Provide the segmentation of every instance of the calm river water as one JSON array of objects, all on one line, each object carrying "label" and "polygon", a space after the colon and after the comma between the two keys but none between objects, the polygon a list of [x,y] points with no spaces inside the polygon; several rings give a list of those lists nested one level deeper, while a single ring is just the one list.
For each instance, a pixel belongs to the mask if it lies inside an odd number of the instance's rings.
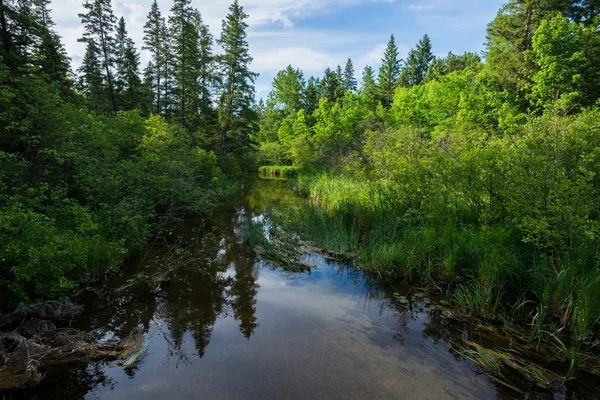
[{"label": "calm river water", "polygon": [[188,220],[164,240],[159,240],[129,265],[126,275],[114,284],[121,285],[141,271],[148,274],[168,267],[172,270],[156,295],[144,289],[115,293],[107,300],[95,300],[75,325],[107,338],[143,335],[144,343],[140,357],[127,367],[113,363],[96,363],[50,372],[39,385],[27,391],[1,394],[5,398],[68,399],[443,399],[579,398],[576,389],[560,389],[553,394],[526,389],[519,393],[493,382],[470,361],[453,351],[450,344],[471,335],[467,327],[445,319],[440,311],[429,307],[437,300],[420,297],[411,303],[404,300],[406,288],[378,286],[349,265],[327,259],[317,253],[307,255],[305,260],[317,265],[311,273],[289,273],[256,258],[244,237],[245,228],[251,219],[262,219],[295,200],[286,182],[255,180],[232,202],[232,206],[204,222]]}]

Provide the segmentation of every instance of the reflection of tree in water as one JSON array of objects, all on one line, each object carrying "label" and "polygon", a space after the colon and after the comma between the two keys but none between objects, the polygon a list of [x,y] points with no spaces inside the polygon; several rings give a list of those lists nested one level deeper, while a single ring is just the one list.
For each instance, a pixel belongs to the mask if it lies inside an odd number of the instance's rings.
[{"label": "reflection of tree in water", "polygon": [[39,384],[30,389],[19,390],[14,392],[0,390],[0,398],[16,400],[21,399],[53,400],[58,399],[70,399],[95,398],[94,392],[100,392],[114,389],[115,381],[104,373],[102,363],[93,363],[85,368],[74,369],[68,371],[61,369],[50,371]]},{"label": "reflection of tree in water", "polygon": [[240,321],[240,330],[247,339],[249,339],[258,325],[256,315],[256,298],[259,286],[256,282],[255,272],[253,270],[254,260],[250,252],[249,257],[239,257],[235,265],[235,277],[231,286],[230,295],[232,298],[231,305],[235,319]]},{"label": "reflection of tree in water", "polygon": [[[195,346],[199,356],[203,356],[210,341],[213,327],[219,317],[231,307],[235,319],[240,321],[240,331],[249,339],[257,325],[255,314],[256,310],[256,298],[258,290],[254,268],[254,255],[245,238],[243,227],[252,216],[252,212],[247,205],[239,208],[235,212],[223,214],[214,219],[215,225],[212,229],[216,236],[211,246],[201,246],[197,251],[202,253],[205,261],[202,265],[177,269],[171,276],[171,283],[165,294],[165,300],[161,302],[159,314],[169,328],[169,346],[172,352],[180,353],[180,359],[185,357],[181,350],[184,334],[190,332],[195,342]],[[230,276],[225,273],[228,266],[234,266],[235,276]],[[219,246],[212,246],[217,242]]]}]

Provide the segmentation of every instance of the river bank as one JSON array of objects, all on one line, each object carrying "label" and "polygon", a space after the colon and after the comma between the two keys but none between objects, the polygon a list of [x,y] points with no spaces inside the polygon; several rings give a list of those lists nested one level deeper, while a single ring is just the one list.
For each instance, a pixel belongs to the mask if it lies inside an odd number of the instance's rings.
[{"label": "river bank", "polygon": [[335,260],[314,249],[305,251],[300,261],[310,266],[310,271],[290,272],[257,256],[247,239],[248,228],[251,222],[274,226],[285,211],[305,201],[294,193],[287,182],[275,180],[256,180],[234,197],[227,208],[206,220],[185,220],[131,264],[113,284],[116,290],[140,276],[151,276],[162,270],[159,280],[149,290],[117,291],[101,300],[89,299],[82,315],[73,321],[72,327],[92,332],[103,340],[142,336],[139,356],[129,364],[110,362],[78,363],[45,372],[44,379],[33,388],[1,394],[14,398],[63,399],[97,398],[124,399],[183,398],[295,398],[475,398],[592,398],[599,393],[594,376],[583,373],[576,379],[544,389],[534,387],[517,374],[508,376],[502,383],[486,374],[474,361],[466,342],[499,350],[504,344],[466,321],[453,318],[448,298],[422,288],[394,283],[383,284],[351,262]]}]

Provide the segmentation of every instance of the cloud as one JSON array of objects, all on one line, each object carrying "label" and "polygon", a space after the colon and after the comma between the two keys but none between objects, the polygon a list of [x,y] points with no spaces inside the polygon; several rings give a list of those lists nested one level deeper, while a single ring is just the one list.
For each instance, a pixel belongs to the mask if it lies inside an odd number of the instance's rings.
[{"label": "cloud", "polygon": [[[267,92],[272,78],[276,72],[290,64],[303,70],[306,76],[321,75],[325,68],[345,64],[348,57],[352,57],[358,78],[366,64],[378,68],[390,33],[395,32],[401,57],[405,58],[408,51],[425,32],[433,34],[443,31],[434,42],[435,51],[445,54],[449,49],[456,49],[456,38],[461,37],[457,51],[462,51],[460,44],[477,33],[477,44],[483,42],[485,25],[504,0],[429,0],[422,2],[410,0],[239,0],[249,18],[248,39],[253,60],[252,69],[262,74],[257,82],[257,93]],[[77,13],[85,12],[80,0],[53,0],[53,18],[57,24],[56,28],[73,62],[73,69],[78,68],[85,51],[85,45],[76,41],[84,33]],[[152,0],[113,0],[113,9],[117,18],[124,17],[130,37],[134,40],[138,49],[142,48],[143,29]],[[216,39],[220,35],[222,19],[228,14],[229,0],[194,0],[191,6],[198,8]],[[173,0],[157,0],[163,16],[169,16]],[[146,52],[142,52],[141,63],[143,69],[149,59]],[[437,47],[443,40],[449,44]],[[464,50],[476,51],[480,48],[470,48]]]}]

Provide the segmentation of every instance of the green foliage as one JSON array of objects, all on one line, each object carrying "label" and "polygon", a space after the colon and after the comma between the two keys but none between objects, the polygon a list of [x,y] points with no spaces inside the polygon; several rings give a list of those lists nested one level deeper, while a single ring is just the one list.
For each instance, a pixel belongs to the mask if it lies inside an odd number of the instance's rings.
[{"label": "green foliage", "polygon": [[395,41],[394,35],[391,35],[384,54],[378,77],[378,93],[379,99],[384,106],[388,107],[392,104],[394,92],[398,84],[398,80],[401,73],[401,62],[403,61],[398,58],[399,51]]},{"label": "green foliage", "polygon": [[[161,117],[151,117],[147,121],[136,112],[121,112],[114,116],[99,116],[61,101],[58,87],[26,77],[2,75],[3,89],[0,95],[16,108],[7,108],[0,118],[0,123],[5,133],[1,140],[0,205],[0,283],[3,305],[21,301],[35,301],[68,296],[116,271],[129,251],[145,244],[154,228],[158,215],[180,215],[184,213],[205,213],[212,209],[225,183],[216,165],[215,156],[191,146],[192,135],[180,126],[166,124]],[[21,110],[17,99],[31,106]]]},{"label": "green foliage", "polygon": [[531,73],[532,84],[531,95],[533,106],[537,108],[550,107],[557,101],[559,107],[569,111],[578,105],[588,106],[594,104],[600,94],[600,70],[594,65],[594,61],[600,58],[600,38],[593,27],[585,28],[583,24],[569,22],[563,15],[558,15],[550,20],[544,20],[534,34],[532,48],[528,55],[538,68],[536,72]]}]

